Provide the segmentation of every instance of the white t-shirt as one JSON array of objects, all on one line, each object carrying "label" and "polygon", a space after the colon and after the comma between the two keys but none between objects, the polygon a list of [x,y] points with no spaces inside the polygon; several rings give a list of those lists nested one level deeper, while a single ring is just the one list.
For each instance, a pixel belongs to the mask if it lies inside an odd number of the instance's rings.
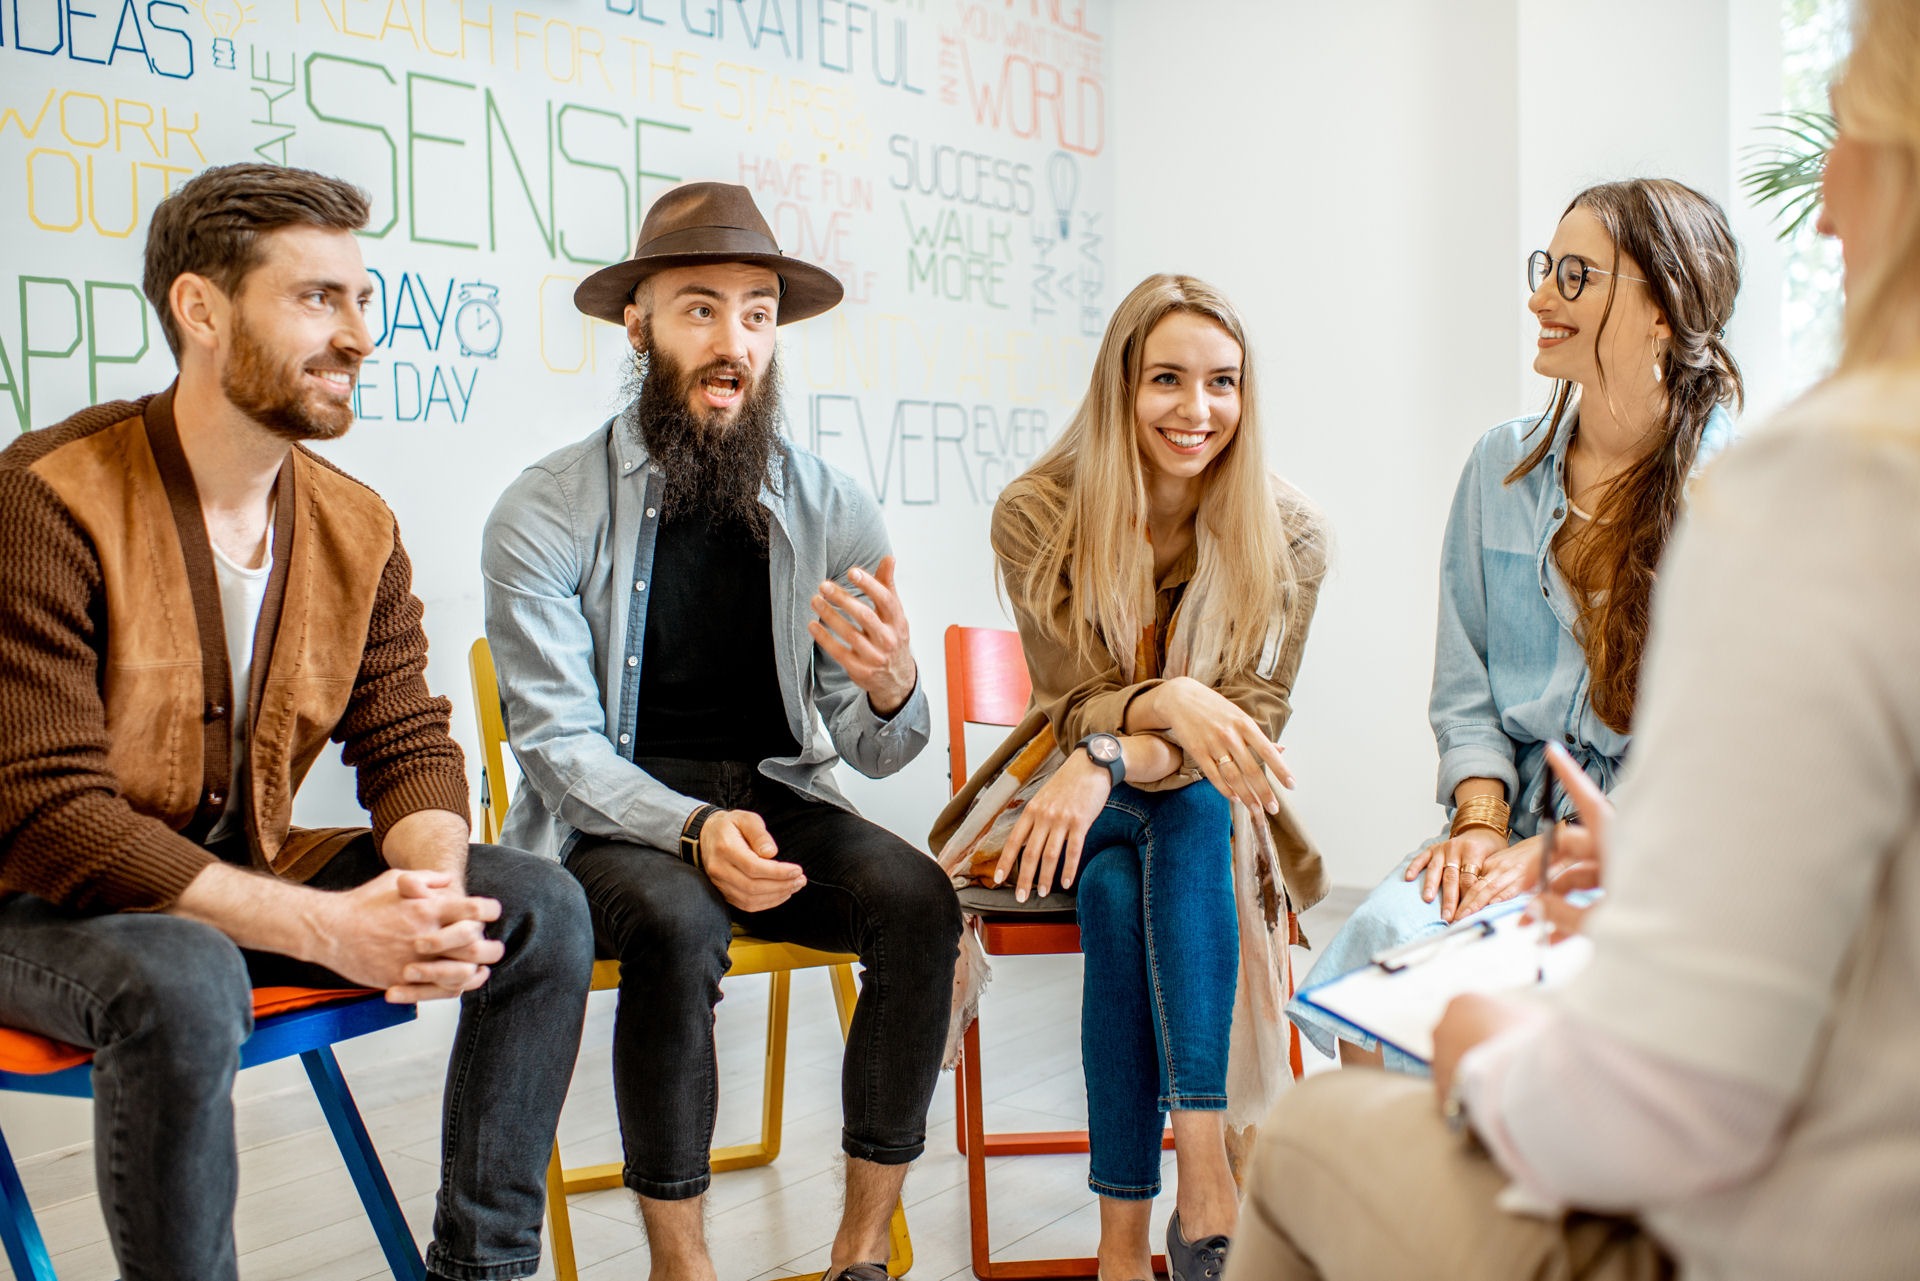
[{"label": "white t-shirt", "polygon": [[233,560],[210,542],[220,595],[232,690],[229,805],[206,839],[209,845],[243,831],[247,800],[246,792],[250,683],[254,636],[272,568],[273,527],[270,521],[266,534],[265,552],[258,567],[248,568]]}]

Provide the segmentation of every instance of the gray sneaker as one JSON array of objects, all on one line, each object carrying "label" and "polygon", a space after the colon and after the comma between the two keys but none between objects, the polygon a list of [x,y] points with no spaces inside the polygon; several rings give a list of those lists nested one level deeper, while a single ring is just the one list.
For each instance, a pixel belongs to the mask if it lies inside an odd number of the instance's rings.
[{"label": "gray sneaker", "polygon": [[1170,1281],[1219,1281],[1223,1273],[1230,1240],[1227,1235],[1216,1235],[1197,1242],[1189,1242],[1181,1234],[1177,1209],[1170,1218],[1167,1229],[1166,1252]]}]

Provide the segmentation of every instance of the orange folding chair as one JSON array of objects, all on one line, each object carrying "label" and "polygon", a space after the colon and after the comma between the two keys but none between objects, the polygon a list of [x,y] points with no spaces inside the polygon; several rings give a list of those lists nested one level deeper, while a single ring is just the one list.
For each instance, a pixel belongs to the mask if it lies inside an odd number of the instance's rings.
[{"label": "orange folding chair", "polygon": [[[843,1038],[850,1025],[857,995],[852,966],[859,958],[750,937],[736,926],[729,948],[729,977],[768,974],[771,980],[763,1089],[761,1135],[757,1142],[713,1148],[709,1168],[716,1173],[768,1165],[780,1154],[791,974],[799,969],[827,968]],[[489,642],[482,637],[470,647],[469,665],[481,742],[481,839],[495,842],[505,820],[509,798],[504,779],[505,729]],[[556,1138],[547,1173],[549,1240],[557,1281],[578,1281],[568,1202],[569,1195],[622,1186],[622,1165],[616,1162],[566,1169]],[[890,1222],[888,1271],[894,1278],[907,1273],[913,1262],[912,1245],[903,1206],[897,1202]],[[589,991],[618,989],[621,963],[610,959],[595,962]]]}]

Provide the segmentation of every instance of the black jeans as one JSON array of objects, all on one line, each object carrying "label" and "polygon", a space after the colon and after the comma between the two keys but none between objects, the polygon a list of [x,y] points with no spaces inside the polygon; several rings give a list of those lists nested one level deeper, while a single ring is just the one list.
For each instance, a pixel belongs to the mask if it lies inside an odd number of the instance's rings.
[{"label": "black jeans", "polygon": [[925,1149],[925,1120],[944,1050],[961,919],[952,885],[930,857],[870,821],[760,776],[754,763],[643,759],[636,763],[669,787],[724,808],[753,810],[764,819],[783,859],[803,867],[806,885],[775,909],[749,914],[730,907],[704,874],[674,854],[623,841],[582,837],[566,862],[586,890],[599,952],[623,963],[613,1047],[615,1094],[625,1153],[624,1183],[645,1197],[667,1200],[699,1196],[710,1183],[709,1157],[718,1088],[712,1024],[734,921],[761,938],[860,956],[863,978],[843,1063],[843,1150],[850,1156],[883,1164],[909,1163]]},{"label": "black jeans", "polygon": [[[230,1281],[237,1276],[233,1227],[238,1165],[231,1093],[239,1046],[252,1031],[251,987],[268,985],[355,986],[321,967],[242,949],[213,927],[164,914],[81,915],[26,895],[0,901],[0,1022],[96,1050],[93,1066],[96,1179],[111,1242],[125,1281]],[[444,1092],[442,1176],[428,1267],[458,1281],[491,1281],[528,1276],[538,1267],[546,1162],[578,1045],[591,966],[590,926],[577,886],[556,864],[516,851],[478,844],[470,847],[467,882],[471,892],[500,899],[503,916],[486,931],[507,949],[485,985],[464,997]],[[347,847],[308,883],[323,891],[351,888],[386,870],[368,835]]]}]

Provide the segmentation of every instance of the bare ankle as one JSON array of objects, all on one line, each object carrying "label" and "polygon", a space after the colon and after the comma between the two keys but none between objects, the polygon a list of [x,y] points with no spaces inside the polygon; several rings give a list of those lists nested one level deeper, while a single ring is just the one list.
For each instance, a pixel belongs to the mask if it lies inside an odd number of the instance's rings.
[{"label": "bare ankle", "polygon": [[681,1200],[659,1200],[642,1196],[637,1197],[649,1248],[650,1262],[649,1281],[718,1281],[707,1249],[704,1234],[704,1199],[703,1195]]}]

